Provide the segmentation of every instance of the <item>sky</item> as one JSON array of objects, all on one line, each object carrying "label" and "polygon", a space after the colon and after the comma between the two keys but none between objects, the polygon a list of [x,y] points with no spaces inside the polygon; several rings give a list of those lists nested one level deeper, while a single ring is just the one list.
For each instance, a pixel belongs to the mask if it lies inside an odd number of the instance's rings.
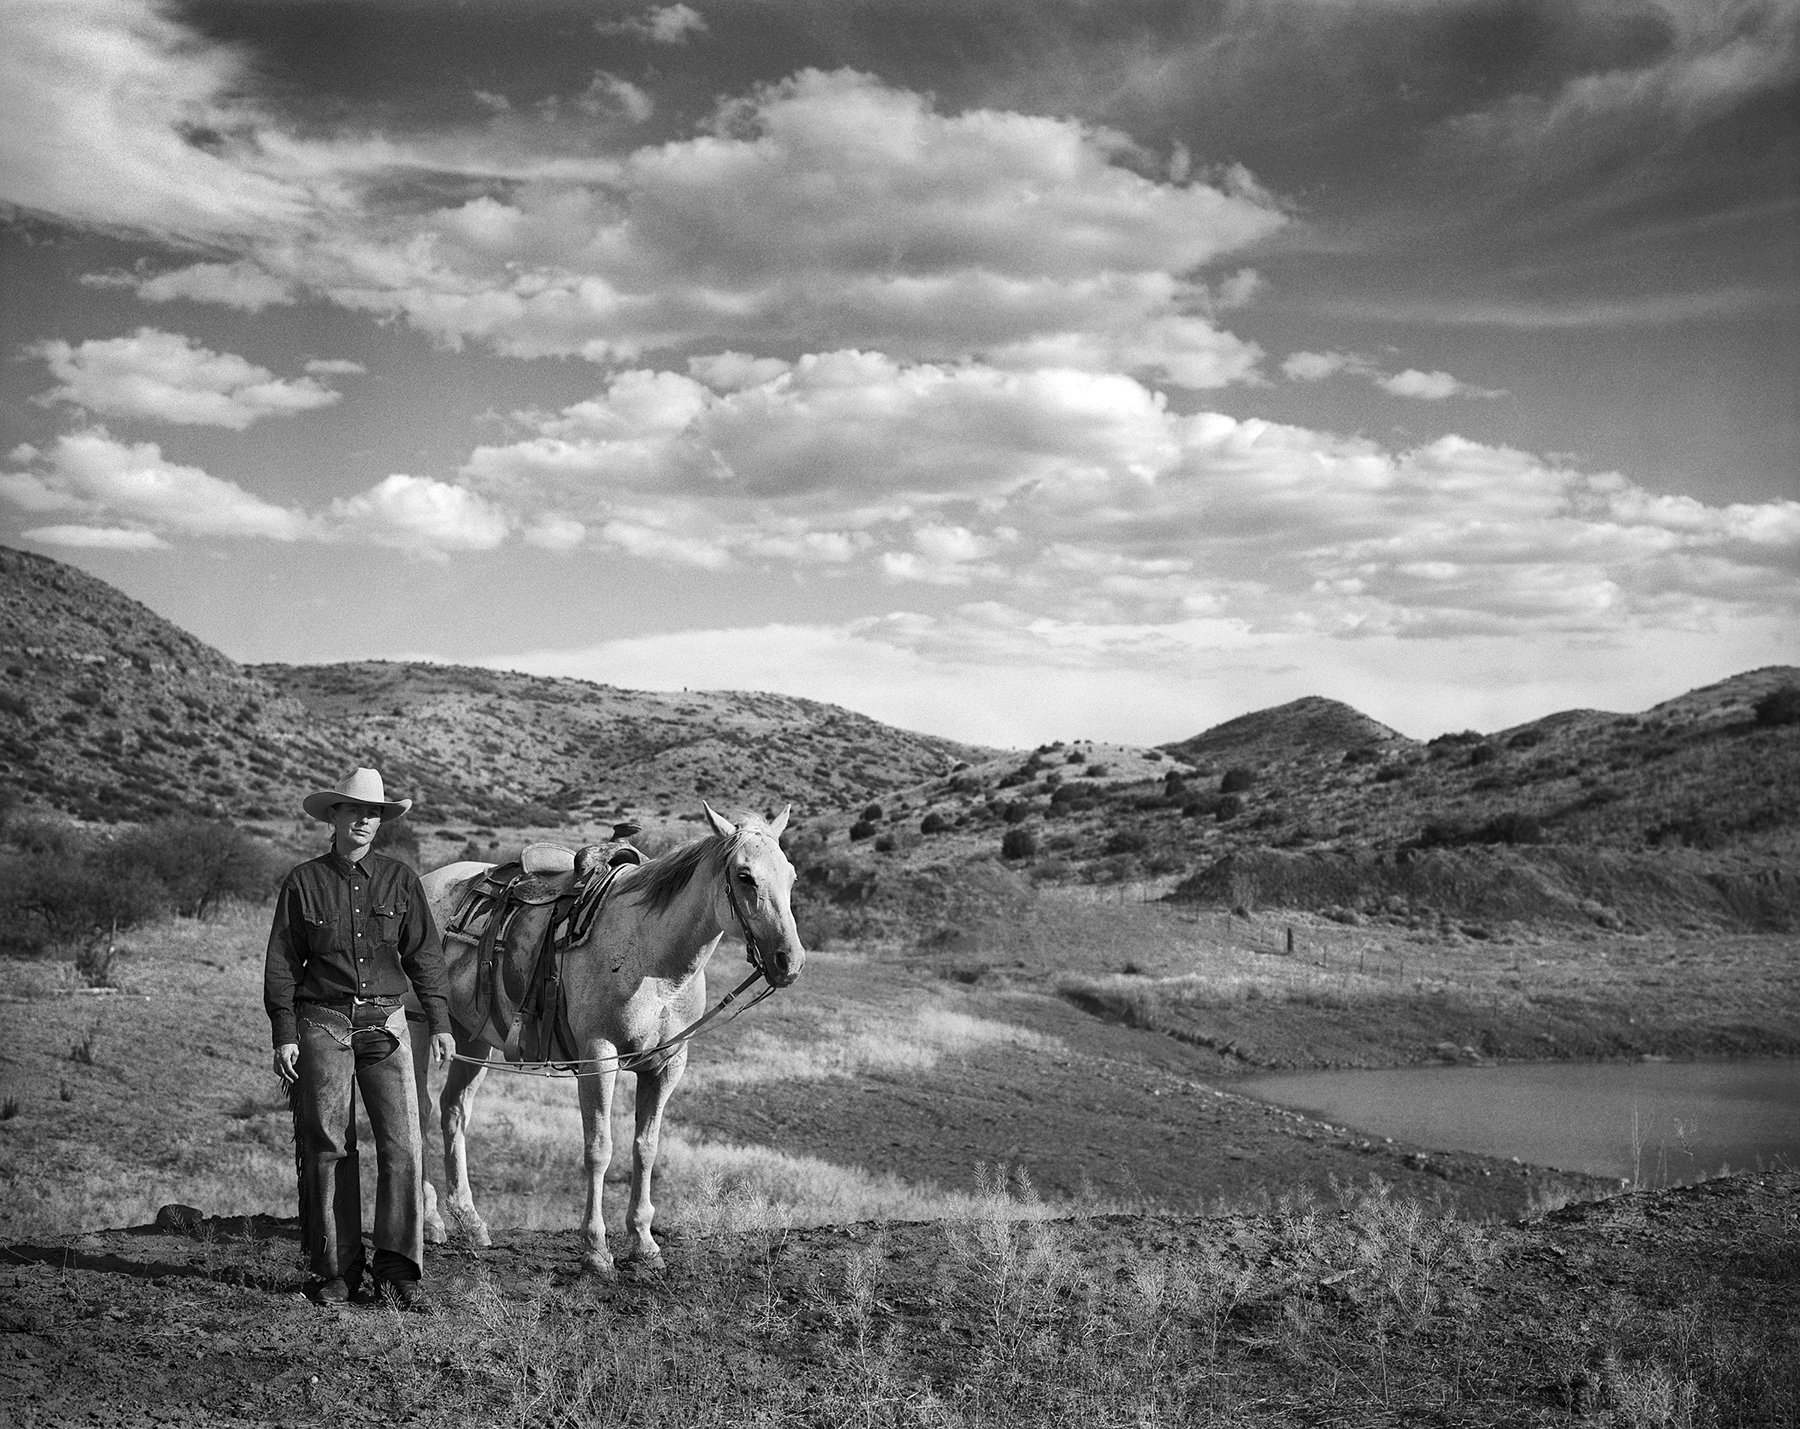
[{"label": "sky", "polygon": [[242,662],[423,658],[579,677],[632,688],[768,689],[838,703],[902,726],[985,744],[1180,740],[1229,717],[1310,694],[1341,699],[1412,736],[1509,726],[1577,705],[1631,711],[1800,649],[1800,0],[585,0],[5,0],[0,41],[0,542],[74,562]]}]

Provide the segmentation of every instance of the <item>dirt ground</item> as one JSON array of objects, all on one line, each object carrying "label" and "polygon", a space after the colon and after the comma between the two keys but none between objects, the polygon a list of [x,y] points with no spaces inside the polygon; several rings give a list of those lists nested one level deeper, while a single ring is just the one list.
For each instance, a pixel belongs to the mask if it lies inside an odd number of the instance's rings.
[{"label": "dirt ground", "polygon": [[[970,1319],[944,1270],[955,1251],[954,1231],[932,1223],[812,1228],[744,1248],[745,1237],[670,1238],[666,1270],[604,1286],[580,1280],[572,1233],[503,1232],[490,1250],[430,1249],[427,1268],[440,1308],[427,1319],[383,1309],[321,1309],[298,1294],[292,1223],[237,1218],[166,1231],[141,1227],[0,1250],[0,1425],[20,1429],[78,1424],[207,1426],[390,1422],[423,1425],[499,1422],[483,1410],[520,1346],[506,1337],[507,1315],[551,1297],[598,1332],[656,1338],[668,1363],[650,1374],[681,1422],[834,1422],[808,1408],[838,1403],[857,1360],[836,1305],[855,1289],[845,1267],[864,1262],[879,1288],[855,1334],[885,1340],[884,1383],[946,1390],[993,1350],[992,1327]],[[1399,1325],[1381,1332],[1380,1383],[1371,1376],[1367,1295],[1347,1271],[1280,1276],[1298,1254],[1293,1221],[1267,1217],[1099,1217],[1056,1222],[1059,1252],[1074,1270],[1067,1282],[1094,1294],[1144,1269],[1214,1254],[1283,1286],[1287,1304],[1308,1304],[1320,1330],[1308,1355],[1280,1349],[1271,1322],[1294,1311],[1249,1293],[1227,1319],[1209,1390],[1231,1422],[1380,1424],[1793,1423],[1800,1309],[1800,1174],[1747,1175],[1579,1205],[1489,1232],[1483,1255],[1446,1272],[1467,1281],[1466,1319],[1407,1335]],[[691,1352],[682,1304],[755,1292],[765,1321],[734,1316],[703,1356],[730,1369],[742,1419],[712,1397],[702,1407],[674,1365]],[[1620,1416],[1630,1389],[1647,1381],[1700,1389],[1684,1420]],[[1076,1323],[1049,1310],[1038,1317],[1050,1326]],[[645,1422],[627,1414],[588,1422]]]}]

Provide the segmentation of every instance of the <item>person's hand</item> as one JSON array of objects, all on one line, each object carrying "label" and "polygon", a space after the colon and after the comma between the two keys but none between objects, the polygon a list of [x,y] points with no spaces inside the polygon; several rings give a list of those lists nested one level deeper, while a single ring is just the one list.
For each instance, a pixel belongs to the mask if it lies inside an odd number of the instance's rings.
[{"label": "person's hand", "polygon": [[297,1080],[297,1070],[299,1047],[297,1043],[287,1043],[275,1047],[273,1055],[273,1065],[275,1073],[284,1084],[290,1084]]},{"label": "person's hand", "polygon": [[433,1066],[443,1065],[455,1054],[456,1044],[454,1035],[446,1033],[430,1035],[430,1061]]}]

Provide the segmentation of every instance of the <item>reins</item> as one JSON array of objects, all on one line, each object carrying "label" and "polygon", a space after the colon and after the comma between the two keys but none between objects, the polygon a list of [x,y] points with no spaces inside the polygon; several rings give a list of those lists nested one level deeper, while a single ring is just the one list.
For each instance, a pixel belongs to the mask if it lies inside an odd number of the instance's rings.
[{"label": "reins", "polygon": [[[639,1051],[573,1061],[498,1062],[454,1052],[450,1054],[450,1060],[504,1072],[549,1077],[571,1077],[596,1074],[606,1070],[635,1071],[658,1058],[665,1060],[699,1033],[763,975],[758,968],[695,1022],[653,1047]],[[733,1020],[777,990],[772,984],[766,986],[728,1019]]]},{"label": "reins", "polygon": [[[741,930],[752,972],[695,1022],[649,1049],[575,1061],[492,1061],[451,1052],[450,1060],[510,1073],[548,1077],[572,1077],[597,1074],[606,1070],[635,1071],[660,1059],[664,1063],[679,1049],[703,1030],[764,975],[763,952],[740,905],[729,877],[724,880],[728,904]],[[728,1018],[731,1022],[778,990],[771,982]]]}]

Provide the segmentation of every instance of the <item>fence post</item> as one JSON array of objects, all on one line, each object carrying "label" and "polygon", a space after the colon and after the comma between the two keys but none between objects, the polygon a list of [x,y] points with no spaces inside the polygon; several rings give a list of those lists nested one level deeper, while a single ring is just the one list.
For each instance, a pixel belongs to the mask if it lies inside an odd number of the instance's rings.
[{"label": "fence post", "polygon": [[1294,929],[1289,925],[1285,931],[1285,943],[1287,955],[1292,956],[1295,949]]}]

